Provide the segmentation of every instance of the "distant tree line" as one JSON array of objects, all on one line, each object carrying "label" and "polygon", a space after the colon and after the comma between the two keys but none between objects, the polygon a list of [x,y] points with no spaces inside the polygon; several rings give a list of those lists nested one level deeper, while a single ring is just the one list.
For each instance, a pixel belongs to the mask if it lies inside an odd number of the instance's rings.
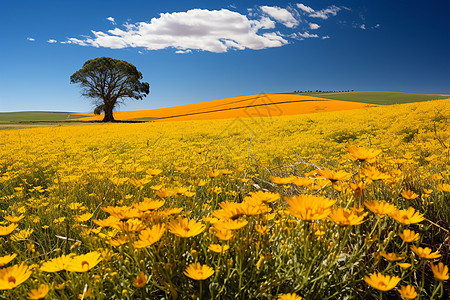
[{"label": "distant tree line", "polygon": [[331,91],[314,90],[306,90],[304,91],[299,90],[292,92],[295,93],[335,93],[350,92],[354,92],[354,90],[347,90]]}]

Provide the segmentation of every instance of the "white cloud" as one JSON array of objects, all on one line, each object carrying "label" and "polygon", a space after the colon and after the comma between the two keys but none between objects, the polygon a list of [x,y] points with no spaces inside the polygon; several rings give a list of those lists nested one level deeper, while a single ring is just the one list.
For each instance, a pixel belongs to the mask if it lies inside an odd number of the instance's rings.
[{"label": "white cloud", "polygon": [[272,7],[268,6],[261,6],[260,8],[261,10],[272,18],[289,28],[293,28],[299,24],[299,21],[286,9],[281,8],[276,6]]},{"label": "white cloud", "polygon": [[113,17],[107,17],[109,18],[105,18],[109,21],[114,25],[116,25],[115,20]]},{"label": "white cloud", "polygon": [[279,47],[289,43],[279,32],[266,32],[259,35],[259,30],[266,30],[275,28],[275,22],[266,17],[262,17],[256,20],[248,19],[245,15],[225,9],[217,10],[193,9],[185,12],[161,13],[159,17],[153,18],[148,22],[141,22],[134,24],[124,24],[125,30],[118,28],[105,32],[99,31],[90,31],[94,35],[83,39],[69,38],[63,43],[70,44],[118,49],[130,47],[140,47],[150,50],[166,49],[172,47],[178,50],[200,50],[220,53],[233,49],[259,49]]},{"label": "white cloud", "polygon": [[361,24],[363,25],[360,25],[360,29],[366,30],[366,28],[365,24]]},{"label": "white cloud", "polygon": [[[341,10],[341,8],[334,5],[328,7],[328,8],[320,10],[317,11],[312,8],[300,3],[301,4],[297,4],[297,7],[303,11],[308,14],[309,17],[325,19],[328,19],[329,16],[336,16],[337,12]],[[343,9],[350,10],[350,9],[346,7],[342,7],[345,8]]]},{"label": "white cloud", "polygon": [[193,52],[189,49],[187,50],[179,50],[174,53],[180,54],[191,53]]},{"label": "white cloud", "polygon": [[92,46],[85,41],[74,38],[68,38],[68,40],[60,42],[60,43],[65,44],[75,44],[83,46]]},{"label": "white cloud", "polygon": [[328,39],[331,37],[327,35],[326,36],[322,36],[321,39]]},{"label": "white cloud", "polygon": [[303,32],[305,33],[298,33],[298,35],[304,38],[318,38],[318,35],[316,34],[310,34],[307,32]]},{"label": "white cloud", "polygon": [[334,5],[333,5],[329,7],[328,8],[317,11],[314,12],[309,15],[311,17],[324,19],[328,19],[329,16],[336,16],[338,11],[339,11],[342,9]]},{"label": "white cloud", "polygon": [[294,33],[290,35],[290,37],[298,40],[302,40],[308,38],[318,38],[320,37],[316,34],[311,34],[307,32],[302,33],[298,32],[300,33]]},{"label": "white cloud", "polygon": [[379,28],[380,26],[380,24],[376,24],[373,28]]},{"label": "white cloud", "polygon": [[27,37],[27,40],[30,41],[35,41],[35,39],[31,37]]},{"label": "white cloud", "polygon": [[49,43],[56,43],[58,42],[54,39],[50,39],[46,41]]},{"label": "white cloud", "polygon": [[313,23],[309,23],[310,28],[311,30],[315,30],[321,27],[317,24]]},{"label": "white cloud", "polygon": [[313,10],[312,8],[300,3],[301,4],[297,4],[297,7],[307,13],[312,13],[314,12],[314,8]]}]

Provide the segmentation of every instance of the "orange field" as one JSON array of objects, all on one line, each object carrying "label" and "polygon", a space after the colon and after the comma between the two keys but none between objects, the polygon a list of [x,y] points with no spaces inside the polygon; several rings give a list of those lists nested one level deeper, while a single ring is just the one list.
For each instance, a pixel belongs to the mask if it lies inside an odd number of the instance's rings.
[{"label": "orange field", "polygon": [[[363,103],[333,100],[316,97],[286,94],[270,94],[266,95],[251,95],[228,98],[192,104],[151,110],[129,111],[119,111],[114,113],[115,120],[154,119],[158,121],[198,120],[221,119],[234,118],[275,116],[305,114],[310,113],[357,109],[369,106],[377,106]],[[90,121],[103,119],[103,115],[96,116],[92,113],[77,113],[70,116],[87,116],[76,120]]]}]

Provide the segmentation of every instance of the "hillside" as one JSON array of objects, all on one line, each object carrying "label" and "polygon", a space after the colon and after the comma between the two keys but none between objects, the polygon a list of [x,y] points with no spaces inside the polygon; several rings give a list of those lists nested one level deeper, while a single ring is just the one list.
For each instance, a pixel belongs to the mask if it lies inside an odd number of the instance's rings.
[{"label": "hillside", "polygon": [[336,100],[358,102],[381,105],[387,105],[420,102],[448,98],[448,96],[444,95],[412,94],[414,93],[388,92],[383,92],[370,91],[366,92],[359,92],[337,93],[302,93],[298,95],[306,95]]},{"label": "hillside", "polygon": [[[228,98],[186,105],[158,109],[137,111],[120,111],[115,113],[116,120],[205,120],[215,119],[242,118],[254,118],[274,116],[295,115],[310,113],[336,111],[362,108],[367,107],[367,103],[361,103],[329,99],[302,95],[286,94],[266,94],[262,95],[251,95]],[[75,116],[86,116],[80,120],[90,121],[95,120],[101,120],[104,116],[96,116],[92,114],[71,114],[71,118]]]}]

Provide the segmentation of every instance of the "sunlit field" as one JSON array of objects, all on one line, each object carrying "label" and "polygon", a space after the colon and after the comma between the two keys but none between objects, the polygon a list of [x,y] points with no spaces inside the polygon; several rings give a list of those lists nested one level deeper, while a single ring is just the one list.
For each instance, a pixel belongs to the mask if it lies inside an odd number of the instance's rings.
[{"label": "sunlit field", "polygon": [[[167,121],[207,120],[258,117],[295,115],[321,112],[325,112],[356,109],[373,106],[373,104],[362,103],[347,101],[342,101],[317,97],[289,94],[263,94],[259,95],[251,95],[228,98],[172,107],[151,110],[131,111],[119,111],[115,113],[116,120],[139,120],[146,119],[150,120]],[[98,121],[103,119],[103,115],[76,113],[69,116],[82,121]]]},{"label": "sunlit field", "polygon": [[447,299],[449,290],[450,158],[450,99],[416,103],[287,116],[273,116],[263,105],[246,118],[129,124],[121,123],[50,127],[0,131],[0,202],[1,210],[0,283],[1,297],[5,299],[116,299],[301,299]]}]

